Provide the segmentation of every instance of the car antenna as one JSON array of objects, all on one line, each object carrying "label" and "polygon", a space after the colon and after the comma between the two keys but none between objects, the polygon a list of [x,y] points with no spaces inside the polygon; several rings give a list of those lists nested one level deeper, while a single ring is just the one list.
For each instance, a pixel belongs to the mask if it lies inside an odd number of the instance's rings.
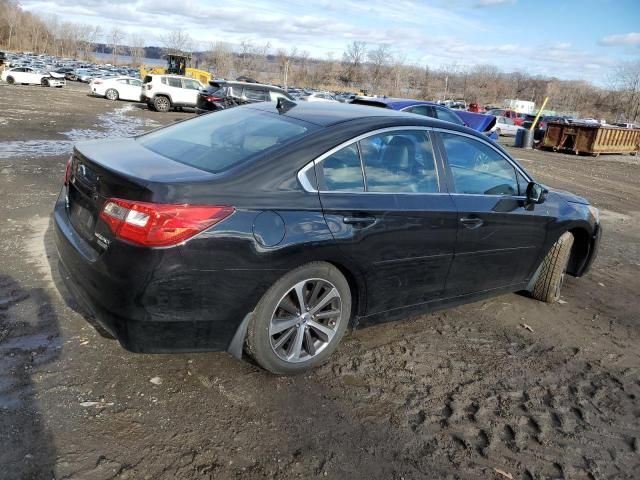
[{"label": "car antenna", "polygon": [[288,99],[284,97],[279,97],[277,101],[277,103],[276,107],[279,113],[283,114],[287,112],[294,107],[297,106],[297,103]]}]

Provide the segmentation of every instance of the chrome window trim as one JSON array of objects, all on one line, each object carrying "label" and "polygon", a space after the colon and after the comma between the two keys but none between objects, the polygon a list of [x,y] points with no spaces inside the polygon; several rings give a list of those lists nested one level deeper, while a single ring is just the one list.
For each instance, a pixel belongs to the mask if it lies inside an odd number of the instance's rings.
[{"label": "chrome window trim", "polygon": [[[433,132],[452,134],[467,137],[475,140],[488,146],[496,152],[502,157],[518,172],[529,182],[535,181],[528,174],[509,157],[503,152],[497,148],[485,139],[481,138],[462,132],[450,130],[439,128],[433,128]],[[481,194],[463,194],[466,195],[483,195]],[[456,192],[451,192],[451,194],[459,194]],[[446,148],[444,153],[446,157]],[[448,165],[448,156],[446,159]],[[443,148],[444,146],[444,140],[443,142]]]},{"label": "chrome window trim", "polygon": [[[419,126],[399,126],[395,127],[387,127],[370,131],[348,140],[334,147],[310,162],[299,170],[297,176],[300,183],[304,190],[309,193],[336,194],[376,194],[399,195],[448,195],[448,192],[443,192],[441,187],[440,174],[435,145],[431,133],[435,130],[431,127]],[[328,157],[345,147],[369,137],[383,133],[408,130],[413,131],[417,130],[427,132],[430,141],[432,146],[434,166],[438,188],[439,192],[372,192],[364,190],[362,191],[334,191],[320,190],[312,186],[308,180],[307,175],[308,170],[317,166]],[[358,149],[365,188],[366,190],[366,178],[364,162],[360,153],[360,148],[358,144]]]}]

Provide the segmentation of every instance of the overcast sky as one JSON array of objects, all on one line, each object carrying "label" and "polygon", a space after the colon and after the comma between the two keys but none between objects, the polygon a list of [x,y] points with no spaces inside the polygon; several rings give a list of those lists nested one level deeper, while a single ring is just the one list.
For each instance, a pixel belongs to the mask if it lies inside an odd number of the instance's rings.
[{"label": "overcast sky", "polygon": [[612,68],[621,61],[640,59],[640,0],[443,0],[423,1],[401,0],[320,0],[316,1],[274,0],[86,0],[21,0],[24,8],[40,15],[56,14],[62,20],[101,25],[106,32],[115,24],[130,33],[144,34],[148,45],[160,45],[159,37],[167,30],[183,27],[203,48],[209,41],[226,41],[236,45],[247,38],[258,43],[270,42],[273,50],[282,47],[306,50],[314,57],[325,58],[329,52],[339,59],[346,45],[354,40],[365,41],[368,45],[389,44],[396,53],[405,55],[408,63],[438,67],[456,65],[458,69],[484,63],[493,64],[506,71],[520,70],[535,74],[584,79],[604,85]]}]

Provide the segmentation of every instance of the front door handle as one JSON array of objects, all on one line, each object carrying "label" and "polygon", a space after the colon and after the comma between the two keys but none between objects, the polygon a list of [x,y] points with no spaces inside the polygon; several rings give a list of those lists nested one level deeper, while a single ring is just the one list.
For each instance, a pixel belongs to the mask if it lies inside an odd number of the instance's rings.
[{"label": "front door handle", "polygon": [[482,219],[475,217],[471,218],[461,218],[460,221],[465,228],[471,229],[475,229],[483,225],[484,221]]},{"label": "front door handle", "polygon": [[372,224],[376,222],[376,218],[371,216],[344,216],[343,219],[343,223],[347,224],[362,225],[368,225]]}]

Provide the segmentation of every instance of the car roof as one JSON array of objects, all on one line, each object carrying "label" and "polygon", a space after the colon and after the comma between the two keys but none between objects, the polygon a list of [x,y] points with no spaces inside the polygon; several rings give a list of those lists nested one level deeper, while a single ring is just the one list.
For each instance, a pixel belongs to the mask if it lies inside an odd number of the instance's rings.
[{"label": "car roof", "polygon": [[363,119],[369,119],[373,127],[384,124],[411,125],[449,129],[481,136],[473,130],[430,117],[383,108],[361,105],[348,104],[337,102],[291,102],[292,106],[278,110],[276,103],[272,102],[262,102],[249,105],[245,107],[267,112],[279,114],[290,118],[303,121],[323,127],[328,127],[336,124]]},{"label": "car roof", "polygon": [[214,86],[218,85],[220,86],[224,85],[235,86],[254,86],[261,87],[273,90],[282,91],[286,92],[283,88],[272,85],[259,83],[239,81],[217,80],[209,80],[209,85]]}]

